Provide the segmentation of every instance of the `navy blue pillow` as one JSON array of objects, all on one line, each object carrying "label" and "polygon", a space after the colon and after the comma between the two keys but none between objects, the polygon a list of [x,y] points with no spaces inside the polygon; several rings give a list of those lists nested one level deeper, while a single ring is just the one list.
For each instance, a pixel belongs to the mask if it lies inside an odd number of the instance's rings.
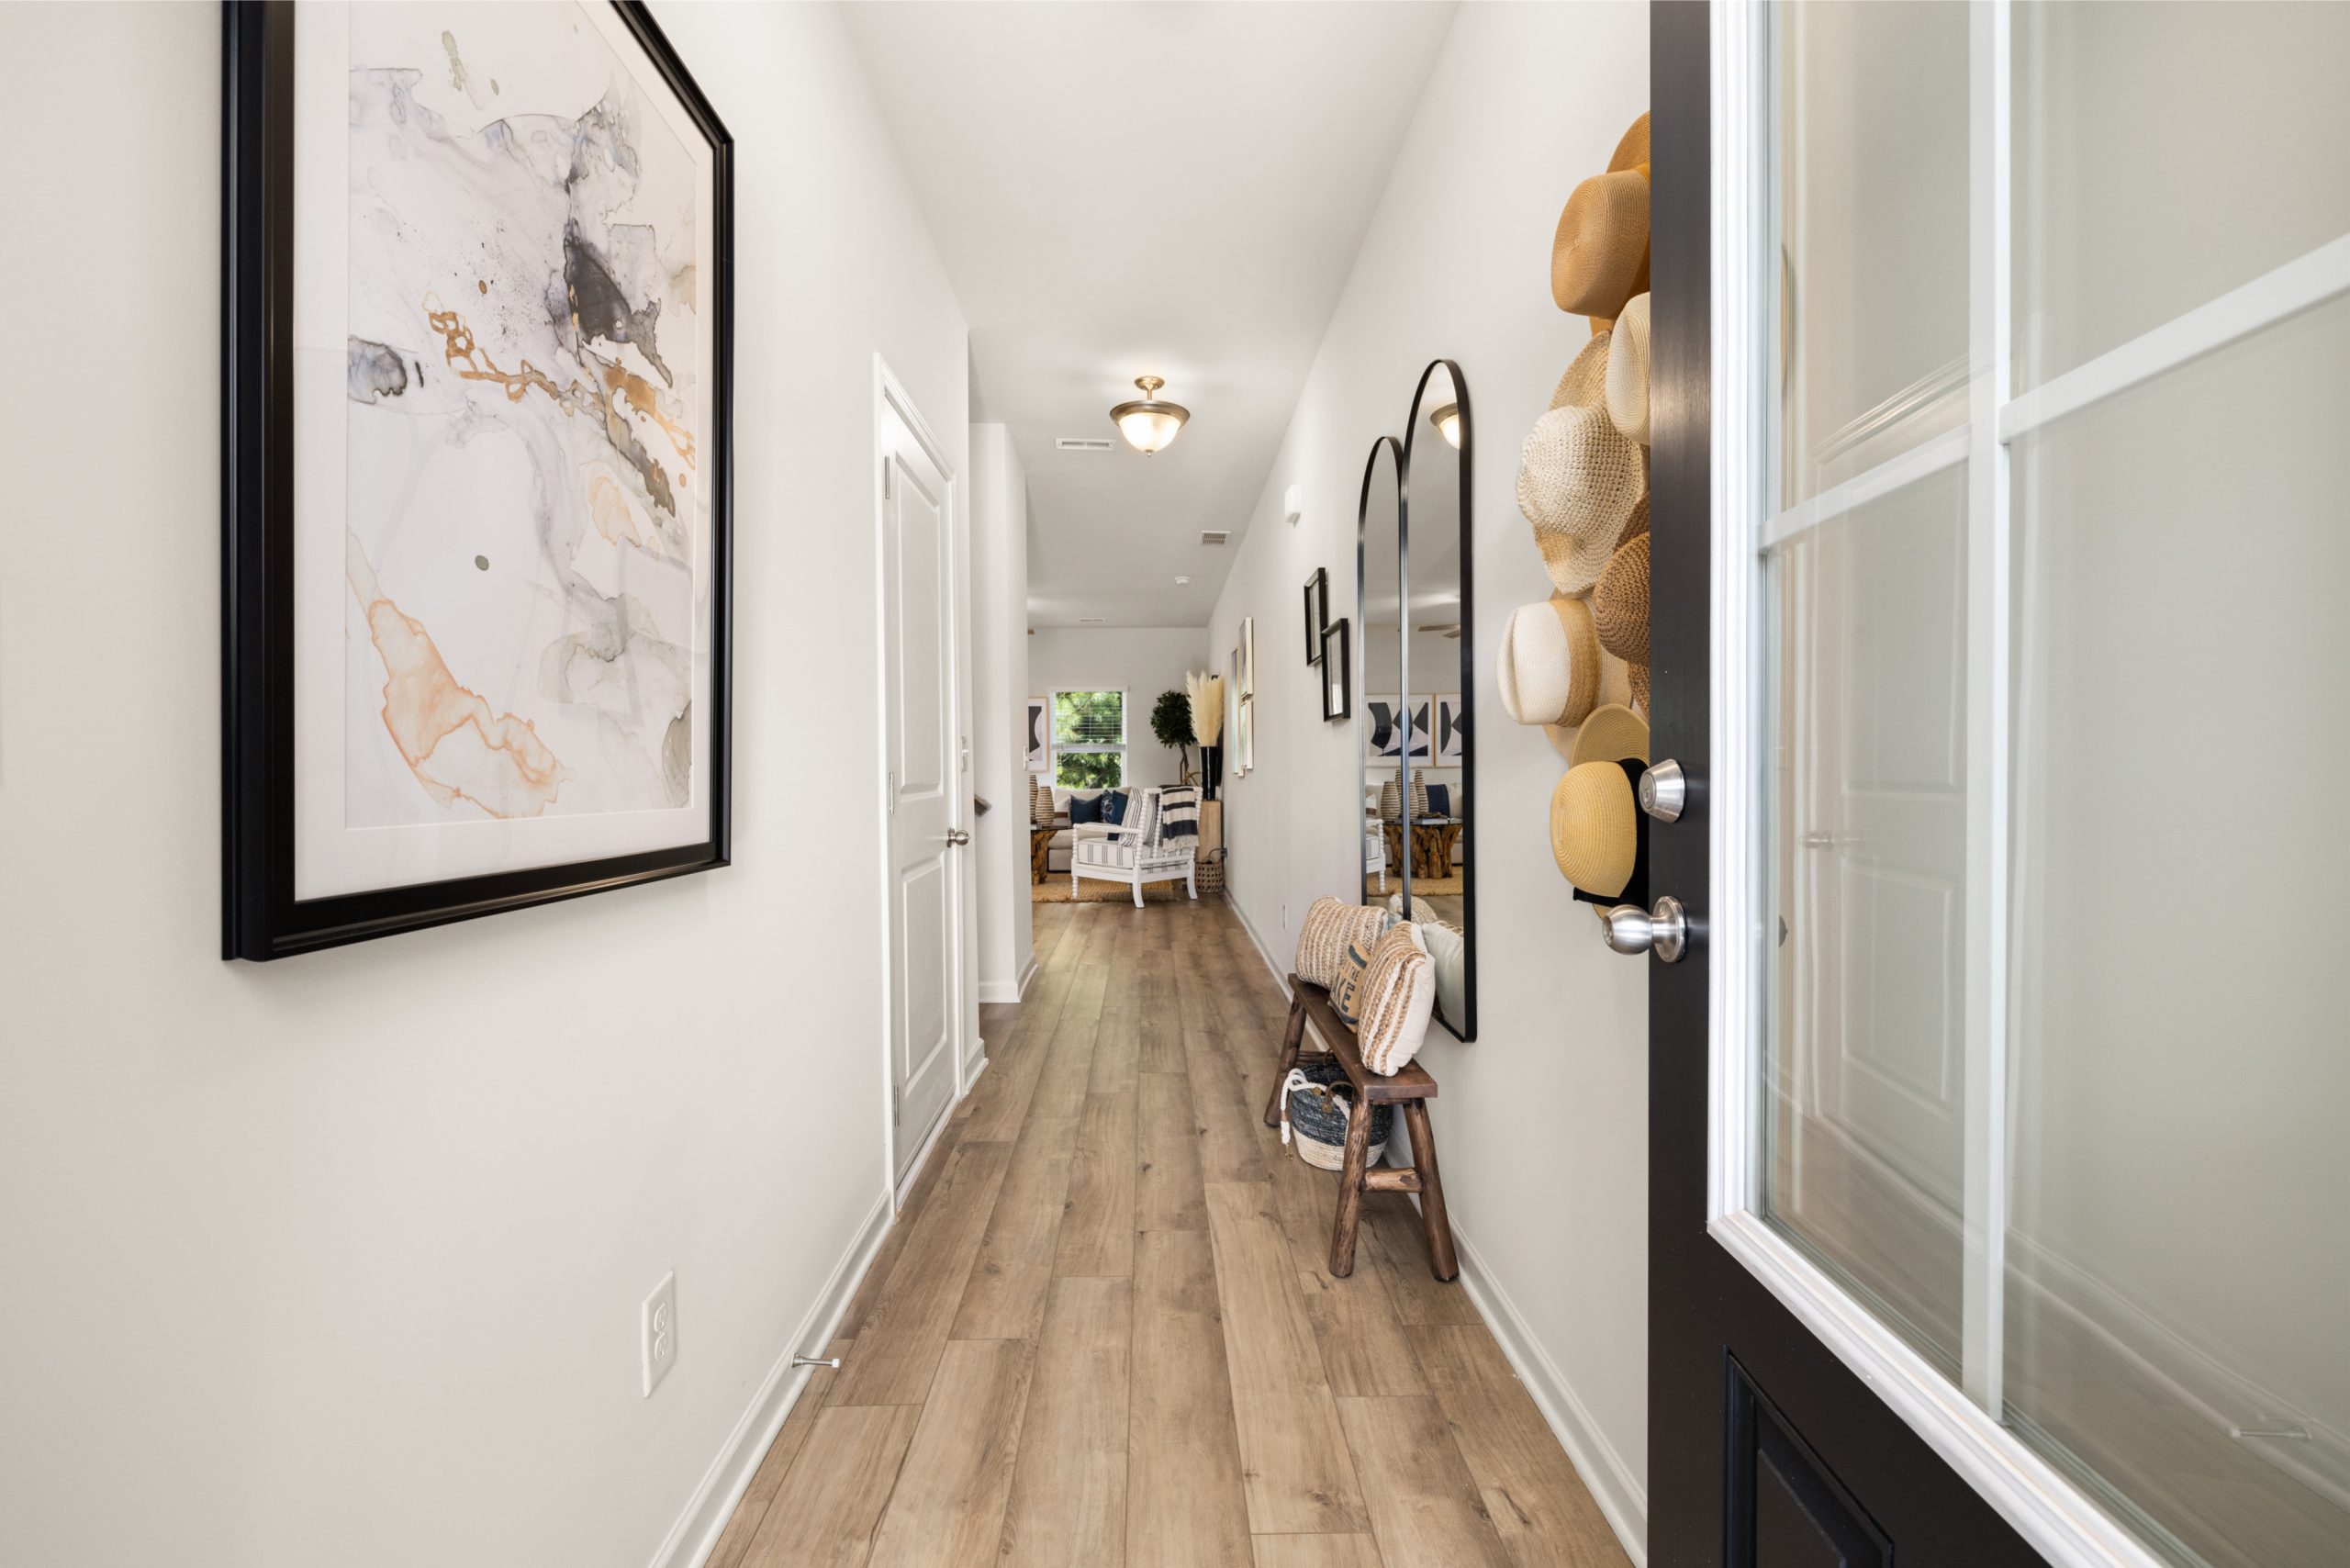
[{"label": "navy blue pillow", "polygon": [[1102,797],[1102,807],[1099,821],[1107,825],[1123,825],[1132,799],[1125,790],[1113,790]]},{"label": "navy blue pillow", "polygon": [[1448,785],[1429,784],[1426,786],[1429,813],[1434,818],[1449,818],[1452,814],[1449,805],[1449,793]]},{"label": "navy blue pillow", "polygon": [[1073,794],[1069,800],[1069,819],[1072,826],[1084,823],[1098,823],[1102,822],[1104,811],[1110,796],[1106,792],[1090,799]]}]

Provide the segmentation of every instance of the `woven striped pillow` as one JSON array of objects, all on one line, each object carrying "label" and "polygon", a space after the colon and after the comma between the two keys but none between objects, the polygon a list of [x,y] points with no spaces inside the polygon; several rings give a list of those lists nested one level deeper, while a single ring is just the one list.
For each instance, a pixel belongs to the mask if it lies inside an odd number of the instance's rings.
[{"label": "woven striped pillow", "polygon": [[1328,991],[1333,1009],[1349,1025],[1358,1025],[1373,954],[1383,937],[1359,933],[1350,939]]},{"label": "woven striped pillow", "polygon": [[1326,989],[1334,984],[1349,944],[1359,933],[1374,942],[1393,921],[1384,910],[1344,902],[1326,895],[1310,905],[1302,926],[1293,968],[1300,979]]},{"label": "woven striped pillow", "polygon": [[1410,1063],[1423,1044],[1435,1002],[1436,977],[1430,956],[1416,926],[1406,922],[1383,935],[1371,955],[1357,1030],[1359,1051],[1367,1070],[1390,1076]]}]

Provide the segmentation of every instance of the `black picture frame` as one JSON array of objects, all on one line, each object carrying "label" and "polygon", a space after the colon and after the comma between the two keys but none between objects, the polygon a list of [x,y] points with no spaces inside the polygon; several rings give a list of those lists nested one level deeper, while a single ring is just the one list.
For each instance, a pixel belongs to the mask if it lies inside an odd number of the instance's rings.
[{"label": "black picture frame", "polygon": [[1351,711],[1351,674],[1350,620],[1343,617],[1325,626],[1321,639],[1322,657],[1317,661],[1321,669],[1322,715],[1325,722],[1348,719]]},{"label": "black picture frame", "polygon": [[699,843],[584,861],[300,900],[296,899],[293,322],[295,157],[295,0],[223,5],[222,903],[224,958],[265,960],[720,868],[731,863],[731,630],[733,229],[733,140],[643,5],[615,0],[616,12],[711,147],[713,189],[712,366],[711,447],[710,678],[708,834]]},{"label": "black picture frame", "polygon": [[1319,663],[1323,655],[1324,633],[1328,624],[1327,568],[1317,567],[1304,584],[1304,599],[1305,661],[1309,666]]}]

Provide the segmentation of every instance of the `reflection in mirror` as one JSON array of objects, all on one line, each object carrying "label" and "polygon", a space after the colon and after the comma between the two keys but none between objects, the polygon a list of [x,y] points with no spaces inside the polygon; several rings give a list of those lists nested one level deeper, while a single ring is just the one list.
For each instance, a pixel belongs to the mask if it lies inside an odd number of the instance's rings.
[{"label": "reflection in mirror", "polygon": [[1363,895],[1365,903],[1382,903],[1405,890],[1403,774],[1405,730],[1403,715],[1400,619],[1402,601],[1401,446],[1393,437],[1382,437],[1374,443],[1366,466],[1359,505],[1358,598],[1354,622],[1360,650],[1360,807],[1363,833]]},{"label": "reflection in mirror", "polygon": [[1472,887],[1470,658],[1472,621],[1468,565],[1468,529],[1472,427],[1466,385],[1450,361],[1437,361],[1425,373],[1406,431],[1403,527],[1407,551],[1400,644],[1415,754],[1405,801],[1408,895],[1436,963],[1438,1020],[1465,1041],[1475,1034],[1474,932]]}]

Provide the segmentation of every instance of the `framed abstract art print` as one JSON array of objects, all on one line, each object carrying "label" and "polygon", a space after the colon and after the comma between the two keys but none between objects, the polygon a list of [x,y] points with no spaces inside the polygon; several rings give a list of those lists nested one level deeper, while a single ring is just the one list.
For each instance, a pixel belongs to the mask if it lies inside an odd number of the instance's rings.
[{"label": "framed abstract art print", "polygon": [[225,6],[224,956],[260,960],[728,864],[732,140],[643,8],[584,0],[300,6],[275,3]]}]

